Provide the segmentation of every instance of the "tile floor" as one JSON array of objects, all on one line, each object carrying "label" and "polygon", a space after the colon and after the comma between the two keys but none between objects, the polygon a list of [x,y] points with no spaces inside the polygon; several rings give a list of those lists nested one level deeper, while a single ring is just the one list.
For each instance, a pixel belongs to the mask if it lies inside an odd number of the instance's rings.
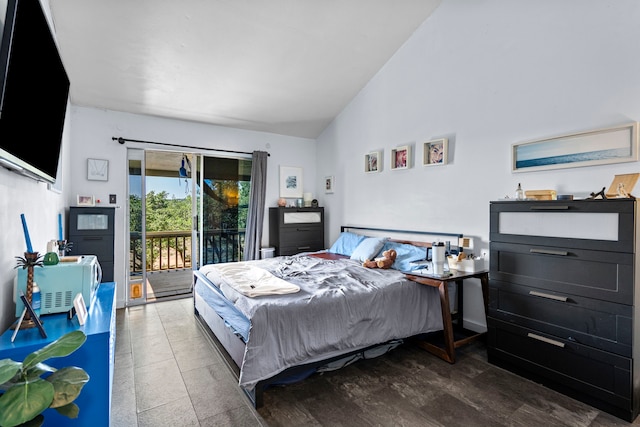
[{"label": "tile floor", "polygon": [[[209,426],[262,426],[266,425],[238,387],[235,378],[219,354],[213,349],[210,341],[195,318],[192,298],[184,298],[117,310],[116,321],[116,344],[112,402],[112,427]],[[201,351],[204,346],[208,351]]]}]

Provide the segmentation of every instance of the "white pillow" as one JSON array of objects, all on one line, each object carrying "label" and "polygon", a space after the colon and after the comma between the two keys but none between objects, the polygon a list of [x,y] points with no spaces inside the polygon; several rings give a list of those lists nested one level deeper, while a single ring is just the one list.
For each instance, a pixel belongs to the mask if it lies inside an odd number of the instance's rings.
[{"label": "white pillow", "polygon": [[372,260],[378,255],[387,239],[385,238],[368,237],[358,244],[358,245],[354,250],[350,258],[362,262],[366,260]]}]

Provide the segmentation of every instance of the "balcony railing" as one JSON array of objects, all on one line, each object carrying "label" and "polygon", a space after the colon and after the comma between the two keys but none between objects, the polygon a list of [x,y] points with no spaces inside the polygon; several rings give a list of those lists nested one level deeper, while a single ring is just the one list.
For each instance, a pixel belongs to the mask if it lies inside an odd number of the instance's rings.
[{"label": "balcony railing", "polygon": [[[145,246],[147,259],[146,268],[147,272],[156,271],[192,268],[191,238],[191,231],[166,231],[161,232],[147,232]],[[216,229],[205,231],[203,245],[203,264],[207,264],[238,261],[242,261],[245,236],[245,229]],[[142,272],[142,233],[133,231],[130,235],[130,273],[136,273]]]}]

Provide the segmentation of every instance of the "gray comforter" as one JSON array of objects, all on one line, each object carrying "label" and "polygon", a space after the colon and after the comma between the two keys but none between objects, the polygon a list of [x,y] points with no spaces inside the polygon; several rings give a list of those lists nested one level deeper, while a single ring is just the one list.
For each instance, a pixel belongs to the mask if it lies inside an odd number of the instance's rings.
[{"label": "gray comforter", "polygon": [[250,390],[261,380],[269,378],[291,366],[318,361],[387,341],[442,329],[441,309],[437,289],[405,280],[403,274],[396,270],[366,269],[359,262],[348,259],[328,260],[310,256],[298,255],[245,262],[267,270],[277,277],[299,286],[301,291],[292,294],[246,297],[234,289],[214,265],[204,266],[200,269],[251,322],[251,326],[239,378],[240,385]]}]

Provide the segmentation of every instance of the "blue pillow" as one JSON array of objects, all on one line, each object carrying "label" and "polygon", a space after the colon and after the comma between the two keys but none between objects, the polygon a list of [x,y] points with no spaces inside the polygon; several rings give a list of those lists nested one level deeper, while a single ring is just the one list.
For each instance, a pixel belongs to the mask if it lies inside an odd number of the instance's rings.
[{"label": "blue pillow", "polygon": [[427,254],[427,248],[415,246],[413,245],[387,241],[383,246],[382,251],[393,249],[397,252],[397,256],[391,268],[401,271],[409,271],[411,268],[409,264],[414,261],[426,260]]},{"label": "blue pillow", "polygon": [[357,260],[363,262],[366,260],[373,260],[378,254],[381,250],[384,244],[385,244],[386,238],[381,238],[367,237],[356,247],[351,256],[351,259]]},{"label": "blue pillow", "polygon": [[329,252],[335,253],[343,255],[350,256],[355,249],[367,236],[360,235],[346,231],[341,233],[337,240],[334,243],[329,250]]}]

